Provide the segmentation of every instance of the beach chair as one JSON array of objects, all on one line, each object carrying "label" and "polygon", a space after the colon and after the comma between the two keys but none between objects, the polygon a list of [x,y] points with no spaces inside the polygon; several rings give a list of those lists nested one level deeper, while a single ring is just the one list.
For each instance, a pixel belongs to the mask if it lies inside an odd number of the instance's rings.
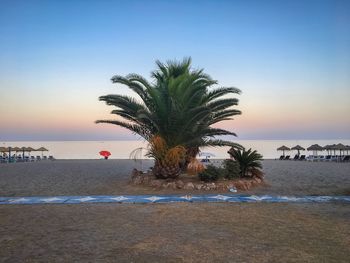
[{"label": "beach chair", "polygon": [[33,162],[35,161],[35,157],[34,156],[30,156],[30,161]]},{"label": "beach chair", "polygon": [[331,155],[327,155],[324,160],[324,161],[328,161],[327,162],[331,161]]},{"label": "beach chair", "polygon": [[299,159],[301,161],[302,161],[306,160],[305,155],[301,155]]},{"label": "beach chair", "polygon": [[279,159],[279,160],[283,160],[284,158],[284,156],[282,154]]},{"label": "beach chair", "polygon": [[43,156],[43,160],[47,160],[48,159],[47,156]]},{"label": "beach chair", "polygon": [[286,160],[290,160],[290,156],[288,155],[283,159]]},{"label": "beach chair", "polygon": [[36,156],[36,161],[41,161],[41,157],[40,156]]},{"label": "beach chair", "polygon": [[47,158],[50,160],[55,160],[55,158],[51,155]]},{"label": "beach chair", "polygon": [[298,160],[299,159],[299,155],[297,154],[296,154],[293,159],[294,160]]},{"label": "beach chair", "polygon": [[349,162],[350,160],[350,155],[347,155],[342,158],[342,162]]},{"label": "beach chair", "polygon": [[338,161],[338,156],[331,156],[331,161],[336,162]]}]

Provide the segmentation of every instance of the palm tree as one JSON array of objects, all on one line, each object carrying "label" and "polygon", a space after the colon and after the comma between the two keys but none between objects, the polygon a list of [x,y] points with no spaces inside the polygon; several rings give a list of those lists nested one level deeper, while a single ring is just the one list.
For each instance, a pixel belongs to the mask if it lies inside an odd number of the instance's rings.
[{"label": "palm tree", "polygon": [[232,142],[215,138],[220,135],[236,135],[232,132],[218,128],[213,128],[212,125],[225,120],[230,120],[232,116],[242,113],[238,110],[231,107],[238,104],[238,99],[226,96],[230,94],[239,94],[241,90],[231,87],[211,88],[218,83],[201,70],[191,70],[191,58],[185,58],[182,62],[170,61],[164,64],[156,60],[158,69],[151,73],[152,82],[148,81],[140,75],[130,74],[125,77],[117,75],[111,78],[112,82],[125,85],[137,94],[138,98],[122,95],[111,95],[101,96],[99,100],[116,107],[111,113],[123,118],[115,120],[99,120],[95,123],[111,123],[125,128],[151,142],[154,136],[158,136],[162,138],[169,149],[178,146],[186,148],[186,161],[196,156],[199,151],[199,147],[210,146],[228,146],[241,148],[240,145]]},{"label": "palm tree", "polygon": [[228,152],[230,155],[232,157],[237,161],[240,167],[240,171],[241,177],[249,176],[248,175],[248,174],[260,168],[262,168],[261,159],[262,161],[263,156],[259,154],[256,150],[252,151],[251,149],[247,150],[243,149],[244,150],[236,149],[232,147]]}]

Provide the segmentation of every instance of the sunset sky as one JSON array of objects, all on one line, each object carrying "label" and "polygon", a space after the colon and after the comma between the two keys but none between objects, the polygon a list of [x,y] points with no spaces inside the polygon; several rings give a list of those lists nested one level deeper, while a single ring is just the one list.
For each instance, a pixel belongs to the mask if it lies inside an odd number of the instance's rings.
[{"label": "sunset sky", "polygon": [[116,126],[103,124],[94,124],[95,120],[113,118],[109,113],[112,109],[97,100],[100,95],[118,93],[133,95],[124,87],[111,84],[110,79],[114,74],[123,75],[137,73],[149,78],[151,71],[155,69],[155,59],[163,61],[191,56],[194,68],[202,68],[223,86],[234,86],[242,90],[239,107],[243,114],[220,126],[237,133],[239,139],[350,139],[350,1],[321,0],[291,1],[79,1],[2,1],[0,1],[0,141],[19,140],[88,140],[137,139],[130,132]]}]

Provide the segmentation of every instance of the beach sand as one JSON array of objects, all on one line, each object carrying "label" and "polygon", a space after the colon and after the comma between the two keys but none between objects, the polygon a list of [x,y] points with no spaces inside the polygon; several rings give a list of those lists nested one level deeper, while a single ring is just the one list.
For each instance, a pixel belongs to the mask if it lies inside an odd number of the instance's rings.
[{"label": "beach sand", "polygon": [[[116,204],[42,205],[0,205],[0,262],[260,262],[348,262],[350,255],[350,205],[346,203],[309,203],[305,204],[269,203],[188,203],[128,205]],[[58,160],[53,162],[7,164],[0,165],[0,196],[22,196],[124,194],[161,193],[148,188],[130,186],[128,182],[134,163],[129,160]],[[266,194],[307,195],[305,194],[332,195],[349,194],[350,163],[316,163],[267,160],[263,162],[267,185],[253,189],[251,193]],[[149,161],[144,167],[153,164]]]},{"label": "beach sand", "polygon": [[[158,190],[148,187],[128,185],[133,167],[140,169],[140,165],[131,160],[58,160],[30,163],[0,164],[0,196],[42,196],[65,195],[108,195],[131,194],[187,193],[187,190]],[[266,185],[255,188],[248,192],[242,193],[257,194],[288,195],[350,195],[350,163],[310,162],[267,160],[263,161]],[[143,163],[144,170],[152,166],[153,162],[146,159]],[[193,193],[209,193],[195,191]]]}]

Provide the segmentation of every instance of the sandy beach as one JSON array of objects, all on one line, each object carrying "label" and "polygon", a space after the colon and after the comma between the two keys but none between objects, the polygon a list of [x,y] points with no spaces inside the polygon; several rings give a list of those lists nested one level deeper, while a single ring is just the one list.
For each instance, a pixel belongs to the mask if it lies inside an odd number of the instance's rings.
[{"label": "sandy beach", "polygon": [[[65,195],[100,195],[174,193],[187,193],[186,189],[182,191],[169,189],[163,190],[158,190],[147,187],[129,185],[131,172],[134,167],[141,169],[140,164],[130,160],[56,160],[31,163],[1,164],[0,169],[0,196],[42,196]],[[288,195],[350,195],[350,163],[312,162],[265,160],[263,165],[266,176],[266,184],[242,193],[255,194]],[[144,160],[142,166],[145,170],[153,165],[152,160]]]},{"label": "sandy beach", "polygon": [[[350,255],[350,225],[348,221],[350,214],[350,207],[348,203],[300,204],[248,204],[200,203],[194,204],[179,203],[173,204],[128,205],[124,204],[36,205],[0,205],[0,262],[197,262],[282,262],[348,262]],[[51,162],[5,164],[0,166],[0,196],[25,196],[122,194],[163,193],[162,191],[143,187],[136,187],[128,184],[130,173],[135,164],[129,160],[59,160]],[[250,194],[301,195],[342,195],[350,193],[350,163],[317,163],[267,160],[263,162],[266,175],[266,185],[253,189]],[[143,167],[151,166],[153,162],[147,161]]]}]

